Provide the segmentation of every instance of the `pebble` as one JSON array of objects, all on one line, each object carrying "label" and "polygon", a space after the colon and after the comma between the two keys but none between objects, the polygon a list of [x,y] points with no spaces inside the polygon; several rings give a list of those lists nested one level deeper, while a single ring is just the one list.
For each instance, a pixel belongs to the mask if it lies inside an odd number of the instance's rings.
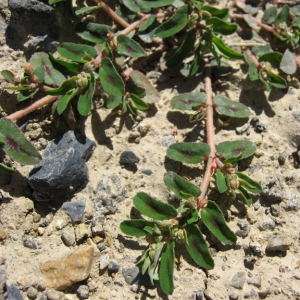
[{"label": "pebble", "polygon": [[297,212],[298,211],[300,207],[299,202],[299,196],[295,194],[293,194],[291,198],[291,200],[290,198],[285,206],[285,210],[288,211],[293,211]]},{"label": "pebble", "polygon": [[18,287],[12,284],[13,285],[6,285],[6,293],[7,295],[5,300],[24,300],[20,290],[19,291]]},{"label": "pebble", "polygon": [[242,289],[244,284],[246,280],[246,276],[245,272],[237,272],[233,277],[231,281],[231,286],[238,289]]},{"label": "pebble", "polygon": [[109,255],[107,254],[100,256],[99,261],[99,269],[102,271],[108,267],[110,261],[109,260]]},{"label": "pebble", "polygon": [[77,241],[81,241],[89,237],[91,237],[92,233],[91,230],[91,226],[84,223],[80,223],[75,229],[75,233],[76,239]]},{"label": "pebble", "polygon": [[112,273],[116,273],[118,272],[120,268],[119,264],[116,263],[112,261],[109,261],[108,267],[108,271]]},{"label": "pebble", "polygon": [[169,134],[170,135],[164,135],[164,136],[161,142],[161,146],[165,147],[166,148],[167,148],[173,144],[177,143],[176,142],[176,140],[174,136]]},{"label": "pebble", "polygon": [[22,236],[23,243],[24,247],[26,247],[34,250],[37,249],[37,246],[34,240],[31,239],[27,236]]},{"label": "pebble", "polygon": [[4,241],[7,237],[7,232],[3,230],[0,230],[0,241]]},{"label": "pebble", "polygon": [[61,238],[65,245],[69,247],[75,245],[76,241],[75,236],[75,232],[73,227],[67,227],[63,229],[62,232]]},{"label": "pebble", "polygon": [[120,156],[120,163],[123,164],[134,164],[139,162],[140,160],[140,159],[132,150],[128,149],[124,151],[123,151]]},{"label": "pebble", "polygon": [[270,202],[272,203],[277,202],[279,202],[283,200],[283,187],[280,179],[278,175],[270,175],[265,178],[265,181],[261,182],[262,190],[261,196],[265,198]]},{"label": "pebble", "polygon": [[239,225],[240,230],[237,231],[236,234],[241,237],[245,237],[249,234],[250,228],[250,227],[247,221],[241,220],[240,219],[237,223],[238,227]]},{"label": "pebble", "polygon": [[267,130],[267,126],[263,123],[260,121],[258,117],[254,117],[251,121],[251,125],[254,127],[256,132],[261,133],[266,131]]},{"label": "pebble", "polygon": [[276,226],[275,222],[271,219],[266,219],[261,223],[259,225],[259,229],[263,231],[266,230],[274,230]]},{"label": "pebble", "polygon": [[131,285],[134,284],[142,286],[151,286],[151,283],[149,277],[150,276],[144,275],[143,276],[138,267],[130,267],[128,268],[123,268],[122,270],[122,274],[127,284]]},{"label": "pebble", "polygon": [[151,169],[145,169],[141,170],[142,173],[148,176],[152,175],[152,173],[153,173]]},{"label": "pebble", "polygon": [[261,206],[261,203],[260,202],[256,202],[254,205],[254,208],[256,212]]},{"label": "pebble", "polygon": [[244,299],[250,299],[248,298],[252,299],[256,299],[258,298],[258,294],[256,290],[252,288],[250,291],[244,294]]},{"label": "pebble", "polygon": [[238,300],[239,296],[239,293],[235,291],[233,292],[229,295],[229,299],[232,300]]},{"label": "pebble", "polygon": [[99,243],[98,242],[97,247],[99,250],[100,251],[102,252],[103,251],[107,248],[106,247],[104,243]]},{"label": "pebble", "polygon": [[79,299],[88,299],[89,297],[89,289],[87,285],[80,285],[77,290],[76,293],[77,291],[77,295]]},{"label": "pebble", "polygon": [[64,293],[51,288],[46,291],[47,299],[50,300],[60,300],[64,298]]},{"label": "pebble", "polygon": [[251,276],[253,277],[248,277],[247,281],[249,285],[250,284],[255,286],[255,287],[259,288],[261,287],[261,283],[262,281],[261,276]]},{"label": "pebble", "polygon": [[64,209],[70,217],[73,223],[74,222],[81,222],[83,217],[84,212],[86,205],[86,199],[83,197],[78,201],[65,202],[62,207],[62,209]]},{"label": "pebble", "polygon": [[278,236],[273,235],[275,236],[270,237],[266,248],[266,252],[272,252],[279,251],[283,252],[289,249],[291,242],[289,238],[285,236],[281,236],[277,235]]},{"label": "pebble", "polygon": [[279,165],[284,165],[286,160],[288,156],[286,153],[281,153],[280,155],[279,153],[278,161]]},{"label": "pebble", "polygon": [[27,297],[30,299],[36,299],[38,294],[38,290],[35,288],[31,286],[31,287],[28,288],[27,293]]},{"label": "pebble", "polygon": [[271,212],[272,216],[277,217],[280,215],[280,206],[277,204],[272,204],[271,207]]},{"label": "pebble", "polygon": [[244,124],[244,125],[240,127],[236,127],[236,133],[238,134],[242,134],[247,131],[250,127],[250,125],[251,124],[248,123]]}]

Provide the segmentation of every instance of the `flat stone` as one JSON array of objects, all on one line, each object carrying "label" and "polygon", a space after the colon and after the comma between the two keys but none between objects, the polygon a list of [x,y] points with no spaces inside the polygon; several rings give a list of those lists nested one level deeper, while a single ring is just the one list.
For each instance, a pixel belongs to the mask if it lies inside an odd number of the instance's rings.
[{"label": "flat stone", "polygon": [[99,269],[102,271],[108,267],[109,263],[109,255],[107,254],[100,256],[99,261]]},{"label": "flat stone", "polygon": [[274,230],[276,226],[275,222],[270,218],[264,218],[266,219],[262,221],[259,225],[259,229],[263,231],[266,230]]},{"label": "flat stone", "polygon": [[75,233],[74,229],[71,227],[67,227],[62,230],[62,237],[61,235],[62,240],[67,247],[75,245],[76,242]]},{"label": "flat stone", "polygon": [[74,251],[68,255],[64,257],[59,259],[51,260],[41,263],[41,269],[48,287],[53,288],[57,290],[63,290],[75,283],[86,279],[89,275],[92,266],[94,250],[93,246],[86,245],[82,245]]},{"label": "flat stone", "polygon": [[32,170],[28,180],[29,185],[33,189],[36,200],[41,201],[47,201],[53,199],[62,199],[64,201],[83,189],[87,184],[89,180],[88,171],[87,167],[85,163],[91,155],[95,146],[95,143],[84,136],[79,134],[76,134],[72,131],[68,131],[62,136],[51,142],[44,152],[42,162]]},{"label": "flat stone", "polygon": [[83,216],[86,204],[86,199],[83,197],[78,201],[65,202],[62,207],[62,209],[64,209],[70,217],[73,223],[74,222],[78,222],[82,221]]},{"label": "flat stone", "polygon": [[24,300],[23,295],[22,297],[21,291],[16,287],[18,286],[16,286],[12,284],[13,285],[6,285],[6,291],[7,295],[5,300]]},{"label": "flat stone", "polygon": [[54,289],[48,289],[46,293],[47,297],[46,299],[49,300],[59,300],[64,299],[64,294],[61,292]]},{"label": "flat stone", "polygon": [[266,252],[274,252],[279,251],[283,252],[287,250],[290,247],[291,243],[290,239],[288,237],[284,236],[273,236],[269,238],[268,243],[266,248]]},{"label": "flat stone", "polygon": [[134,164],[139,162],[140,160],[140,159],[132,150],[128,149],[124,151],[123,151],[120,156],[120,163],[123,164]]},{"label": "flat stone", "polygon": [[237,272],[234,276],[231,281],[231,286],[238,289],[242,289],[244,284],[246,280],[246,276],[245,272]]},{"label": "flat stone", "polygon": [[136,285],[151,286],[151,283],[149,277],[146,275],[142,275],[139,268],[137,267],[131,267],[129,268],[123,268],[122,270],[122,274],[127,284],[131,285],[136,284]]},{"label": "flat stone", "polygon": [[22,238],[24,247],[26,247],[34,250],[37,249],[37,246],[34,240],[30,239],[28,236],[23,236]]}]

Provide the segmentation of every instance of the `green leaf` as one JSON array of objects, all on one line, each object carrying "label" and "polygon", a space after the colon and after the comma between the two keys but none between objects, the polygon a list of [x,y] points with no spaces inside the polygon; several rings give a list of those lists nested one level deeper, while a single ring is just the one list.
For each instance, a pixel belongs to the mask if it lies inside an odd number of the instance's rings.
[{"label": "green leaf", "polygon": [[141,1],[143,5],[144,6],[150,8],[148,9],[161,7],[165,6],[168,6],[172,4],[176,0],[159,0],[151,1],[147,0],[145,1]]},{"label": "green leaf", "polygon": [[193,48],[196,40],[196,28],[192,29],[188,32],[186,37],[180,46],[176,51],[166,62],[166,66],[169,68],[171,68],[176,66],[182,63],[183,60],[188,56],[190,52]]},{"label": "green leaf", "polygon": [[177,9],[177,10],[173,16],[167,21],[159,26],[155,31],[155,35],[162,38],[166,38],[174,35],[179,32],[186,27],[186,26],[188,22],[188,14],[189,8],[188,10],[188,5],[184,5]]},{"label": "green leaf", "polygon": [[145,52],[144,50],[138,43],[124,35],[123,36],[122,34],[117,36],[118,45],[117,48],[118,52],[127,56],[137,58],[135,57],[140,57],[145,56]]},{"label": "green leaf", "polygon": [[231,163],[236,163],[240,160],[241,160],[242,153],[240,153],[235,156],[230,157],[229,159],[225,159],[223,162],[224,164]]},{"label": "green leaf", "polygon": [[23,134],[13,121],[9,119],[3,118],[0,121],[0,133],[3,137],[4,145],[2,148],[5,153],[14,160],[21,164],[27,165],[31,165],[38,164],[41,160],[41,156],[28,140],[27,140]]},{"label": "green leaf", "polygon": [[189,76],[194,76],[197,74],[201,73],[201,72],[204,68],[205,63],[203,59],[202,60],[201,49],[201,43],[199,43],[199,44],[195,50],[194,55],[194,59],[190,67],[189,72]]},{"label": "green leaf", "polygon": [[275,6],[272,6],[268,8],[265,12],[262,19],[263,22],[269,24],[273,24],[275,21],[277,14],[277,10]]},{"label": "green leaf", "polygon": [[300,16],[300,5],[296,5],[290,8],[290,14],[297,16]]},{"label": "green leaf", "polygon": [[92,102],[95,89],[95,79],[93,74],[91,72],[91,77],[88,82],[88,85],[80,95],[79,97],[78,104],[77,109],[78,107],[78,112],[83,116],[87,116],[90,111],[92,106]]},{"label": "green leaf", "polygon": [[241,186],[238,189],[239,193],[245,201],[248,206],[251,206],[252,202],[252,198],[251,197],[245,189]]},{"label": "green leaf", "polygon": [[236,157],[237,155],[241,154],[241,159],[243,159],[251,156],[255,153],[256,149],[256,147],[254,143],[250,141],[244,140],[242,141],[228,141],[221,143],[218,145],[216,147],[218,153],[223,155],[225,159],[228,159],[232,157]]},{"label": "green leaf", "polygon": [[15,170],[1,163],[0,164],[0,171],[3,171],[4,173],[11,174],[15,172]]},{"label": "green leaf", "polygon": [[36,89],[24,90],[20,91],[17,97],[17,100],[20,102],[28,99],[33,97],[39,90],[38,88]]},{"label": "green leaf", "polygon": [[189,218],[187,219],[187,223],[190,224],[197,222],[199,218],[198,210],[196,209],[194,209],[190,214]]},{"label": "green leaf", "polygon": [[125,94],[125,88],[124,83],[121,77],[115,68],[111,60],[107,57],[106,57],[102,59],[101,63],[101,67],[99,71],[99,77],[105,92],[112,95],[121,96]]},{"label": "green leaf", "polygon": [[130,113],[131,113],[136,116],[137,114],[138,116],[138,110],[133,104],[131,101],[127,101],[125,102],[126,106],[126,110],[123,109],[124,114],[127,110],[127,108],[129,109]]},{"label": "green leaf", "polygon": [[281,88],[279,89],[285,88],[287,87],[287,83],[286,83],[285,79],[269,70],[265,70],[268,76],[268,83],[277,88]]},{"label": "green leaf", "polygon": [[146,93],[143,99],[146,103],[153,103],[157,102],[160,98],[160,95],[158,91],[154,88],[145,75],[138,71],[137,71],[133,70],[135,71],[130,72],[129,76],[132,82],[137,86],[144,89]]},{"label": "green leaf", "polygon": [[236,172],[235,174],[243,181],[240,181],[240,185],[242,186],[250,192],[254,194],[257,194],[262,192],[262,189],[259,183],[258,183],[248,176],[240,172]]},{"label": "green leaf", "polygon": [[211,6],[205,5],[201,7],[201,9],[207,11],[214,17],[216,17],[222,19],[227,19],[229,15],[229,9],[226,8],[222,9],[216,8],[215,6]]},{"label": "green leaf", "polygon": [[220,169],[217,169],[216,174],[216,179],[217,187],[220,193],[222,193],[226,192],[228,188],[227,183],[225,176],[221,171]]},{"label": "green leaf", "polygon": [[3,70],[2,69],[1,74],[7,82],[8,82],[13,84],[14,82],[15,75],[12,72],[8,70]]},{"label": "green leaf", "polygon": [[122,103],[123,97],[124,96],[120,96],[110,95],[109,96],[106,100],[105,102],[106,106],[107,107],[105,108],[112,109],[116,107]]},{"label": "green leaf", "polygon": [[155,16],[151,15],[145,22],[143,22],[139,28],[139,36],[142,41],[147,43],[151,43],[154,36],[154,33],[159,24]]},{"label": "green leaf", "polygon": [[244,57],[243,54],[236,52],[225,45],[223,41],[219,38],[215,36],[214,36],[212,40],[213,44],[220,55],[225,58],[237,59],[241,59]]},{"label": "green leaf", "polygon": [[45,70],[43,66],[41,66],[37,67],[34,71],[34,74],[37,78],[38,79],[38,83],[41,84],[44,82],[45,78]]},{"label": "green leaf", "polygon": [[159,272],[159,277],[160,285],[162,289],[167,295],[171,295],[173,293],[174,287],[173,279],[174,265],[174,255],[175,243],[172,239],[166,243],[166,244],[162,252],[161,257]]},{"label": "green leaf", "polygon": [[75,82],[76,78],[74,77],[75,78],[71,78],[64,81],[60,87],[53,89],[46,90],[46,94],[54,96],[63,95],[69,91],[69,90],[75,86]]},{"label": "green leaf", "polygon": [[141,12],[141,11],[145,12],[149,12],[150,10],[150,8],[144,5],[144,1],[138,0],[133,1],[131,0],[122,0],[123,4],[130,10],[134,12]]},{"label": "green leaf", "polygon": [[113,28],[110,27],[102,24],[94,23],[90,23],[80,22],[82,23],[78,23],[75,27],[75,33],[83,39],[93,43],[99,44],[103,44],[107,42],[107,35],[114,32]]},{"label": "green leaf", "polygon": [[148,273],[151,284],[153,285],[155,283],[152,281],[156,280],[160,280],[155,272],[157,266],[160,258],[161,257],[162,249],[163,251],[164,242],[158,242],[156,245],[154,257],[153,262],[151,265],[148,269]]},{"label": "green leaf", "polygon": [[171,145],[167,150],[167,156],[171,159],[182,162],[194,164],[202,162],[203,158],[204,157],[209,155],[210,153],[210,148],[207,144],[201,143],[178,143]]},{"label": "green leaf", "polygon": [[281,61],[282,57],[282,54],[278,52],[270,52],[261,55],[258,60],[260,62],[268,62],[272,65],[279,65]]},{"label": "green leaf", "polygon": [[126,220],[122,222],[121,221],[120,227],[121,231],[125,234],[131,236],[135,236],[137,237],[144,236],[148,235],[148,232],[143,229],[148,226],[152,228],[154,227],[156,223],[152,221],[142,220],[143,219],[139,220]]},{"label": "green leaf", "polygon": [[255,81],[259,79],[259,76],[258,71],[256,66],[252,61],[249,66],[249,77],[251,81]]},{"label": "green leaf", "polygon": [[200,194],[200,188],[186,180],[180,176],[173,172],[170,171],[164,174],[164,181],[165,185],[177,195],[185,199],[188,199],[192,197],[198,197]]},{"label": "green leaf", "polygon": [[277,26],[282,23],[286,23],[288,21],[289,15],[289,6],[285,5],[284,5],[279,13],[276,18],[274,22],[274,25]]},{"label": "green leaf", "polygon": [[251,48],[251,51],[256,54],[256,55],[260,57],[262,55],[273,51],[271,47],[267,46],[263,46],[265,45],[261,46],[255,46]]},{"label": "green leaf", "polygon": [[249,110],[244,104],[230,100],[221,96],[216,96],[214,99],[214,104],[218,113],[231,117],[240,118],[247,118],[251,115]]},{"label": "green leaf", "polygon": [[285,51],[280,64],[280,69],[285,73],[291,75],[295,73],[297,69],[297,65],[293,53],[288,50],[290,49],[286,49],[286,51]]},{"label": "green leaf", "polygon": [[67,107],[69,103],[76,95],[79,90],[79,87],[69,90],[59,101],[57,107],[57,111],[59,115],[62,114]]},{"label": "green leaf", "polygon": [[259,77],[260,81],[264,83],[266,91],[268,92],[271,91],[271,88],[269,84],[265,79],[262,74],[266,74],[267,75],[264,71],[264,70],[261,69],[259,72]]},{"label": "green leaf", "polygon": [[87,45],[71,43],[63,43],[57,50],[59,54],[66,58],[76,62],[84,62],[88,61],[90,56],[92,57],[96,57],[97,56],[97,52],[95,48]]},{"label": "green leaf", "polygon": [[176,109],[185,110],[192,110],[194,106],[196,106],[206,102],[206,95],[203,93],[198,92],[194,92],[194,93],[181,94],[176,96],[171,99],[171,106]]},{"label": "green leaf", "polygon": [[185,244],[187,250],[189,254],[196,264],[203,268],[208,269],[212,269],[214,266],[214,262],[209,252],[208,248],[201,232],[199,228],[194,224],[189,224],[185,227],[186,229],[188,243]]},{"label": "green leaf", "polygon": [[79,72],[80,74],[81,69],[80,65],[77,63],[63,60],[56,58],[50,53],[49,54],[50,60],[52,61],[55,68],[60,70],[62,73],[66,73],[70,75],[77,75]]},{"label": "green leaf", "polygon": [[207,206],[202,210],[201,211],[201,218],[206,227],[207,227],[212,234],[222,242],[226,244],[230,244],[236,242],[237,239],[235,235],[230,229],[227,224],[221,211],[218,206],[214,202],[209,200]]},{"label": "green leaf", "polygon": [[149,107],[145,102],[136,95],[135,94],[131,94],[131,99],[133,102],[135,106],[138,110],[147,110]]},{"label": "green leaf", "polygon": [[92,12],[101,8],[101,6],[92,6],[88,7],[83,7],[75,11],[75,14],[78,16],[83,14],[87,14]]},{"label": "green leaf", "polygon": [[142,192],[139,192],[134,198],[133,202],[136,207],[141,213],[150,218],[158,220],[167,220],[171,218],[173,218],[177,216],[177,212],[175,208],[172,206],[166,203],[164,203],[151,197],[147,194]]},{"label": "green leaf", "polygon": [[50,62],[49,55],[46,53],[42,52],[38,52],[33,54],[30,60],[30,63],[34,68],[35,69],[41,66],[43,66],[45,71],[45,78],[44,80],[47,85],[53,85],[60,86],[65,80],[66,79],[64,75],[54,68],[51,61]]},{"label": "green leaf", "polygon": [[206,21],[206,25],[208,26],[212,26],[213,30],[214,33],[217,34],[226,35],[230,35],[234,33],[237,29],[237,25],[235,24],[228,23],[218,18],[214,17],[212,17]]}]

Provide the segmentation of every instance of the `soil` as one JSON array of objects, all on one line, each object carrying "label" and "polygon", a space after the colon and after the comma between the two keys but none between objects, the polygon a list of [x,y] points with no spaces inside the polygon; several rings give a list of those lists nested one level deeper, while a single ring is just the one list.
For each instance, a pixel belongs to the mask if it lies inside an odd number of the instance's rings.
[{"label": "soil", "polygon": [[[95,249],[92,268],[88,279],[73,285],[56,298],[46,297],[43,289],[38,290],[37,299],[84,299],[76,291],[80,285],[89,285],[89,299],[258,299],[300,299],[300,237],[299,160],[300,132],[300,93],[297,87],[291,86],[285,91],[275,89],[268,93],[259,86],[247,80],[240,61],[230,63],[237,72],[213,83],[214,92],[247,105],[251,111],[247,130],[238,135],[235,128],[244,125],[221,119],[216,121],[216,145],[222,141],[245,139],[253,141],[257,147],[256,155],[240,164],[239,168],[262,184],[264,191],[260,196],[255,196],[252,207],[246,207],[240,198],[232,199],[230,195],[221,195],[216,191],[214,179],[210,185],[209,198],[219,204],[228,222],[229,227],[235,232],[241,229],[242,222],[250,231],[239,238],[235,245],[223,246],[208,235],[208,241],[216,268],[208,271],[197,268],[191,261],[184,250],[180,249],[175,271],[175,290],[172,296],[167,297],[158,289],[147,289],[126,283],[122,273],[123,268],[133,267],[146,243],[143,239],[130,238],[121,233],[118,223],[138,214],[133,208],[132,200],[137,192],[145,192],[158,199],[178,205],[178,199],[164,186],[163,177],[166,170],[172,170],[200,185],[204,173],[202,164],[189,166],[169,163],[166,157],[166,148],[175,141],[204,141],[204,124],[189,123],[189,114],[171,109],[170,100],[177,94],[203,90],[204,86],[200,77],[188,80],[179,76],[162,75],[156,60],[146,74],[159,91],[161,99],[143,115],[143,120],[138,124],[128,115],[123,125],[119,117],[111,117],[110,112],[100,107],[90,115],[85,124],[85,135],[98,143],[88,163],[90,181],[86,188],[74,196],[73,201],[86,198],[86,207],[82,223],[91,226],[91,221],[96,214],[94,204],[99,181],[108,183],[114,173],[121,181],[121,187],[126,189],[126,198],[117,204],[117,211],[113,214],[106,214],[103,224],[105,234],[102,238],[86,237],[76,242],[75,246],[66,246],[62,240],[62,230],[67,227],[76,229],[80,224],[73,224],[62,206],[66,199],[54,202],[38,202],[28,195],[27,179],[32,167],[19,165],[5,157],[5,162],[18,170],[12,175],[0,174],[0,268],[4,269],[8,278],[7,283],[16,285],[25,299],[29,299],[28,290],[44,280],[40,266],[42,262],[55,259],[69,253],[80,245],[85,244],[93,245]],[[44,108],[31,114],[26,120],[25,134],[42,153],[47,141],[54,137],[57,132],[49,114],[50,108]],[[26,64],[26,57],[21,49],[13,49],[6,44],[5,25],[9,22],[10,14],[5,0],[0,2],[1,8],[0,20],[1,70],[8,69],[18,74]],[[0,112],[3,117],[19,108],[27,104],[17,104],[16,94],[2,88],[0,98]],[[140,158],[140,162],[130,168],[120,164],[120,153],[129,148]],[[286,238],[289,244],[287,251],[267,252],[267,244],[278,236]],[[110,275],[106,270],[99,270],[99,259],[108,254],[109,258],[120,266],[120,271]],[[244,40],[236,34],[225,39],[230,44],[256,42],[256,40]],[[22,238],[25,234],[38,244],[35,250],[24,246]],[[95,245],[101,241],[106,246],[102,252]],[[234,285],[237,279],[246,281],[238,288]],[[40,224],[47,219],[50,224],[42,230]],[[177,127],[179,132],[175,138],[172,133]],[[1,79],[1,88],[9,86]],[[151,170],[148,176],[144,170]]]}]

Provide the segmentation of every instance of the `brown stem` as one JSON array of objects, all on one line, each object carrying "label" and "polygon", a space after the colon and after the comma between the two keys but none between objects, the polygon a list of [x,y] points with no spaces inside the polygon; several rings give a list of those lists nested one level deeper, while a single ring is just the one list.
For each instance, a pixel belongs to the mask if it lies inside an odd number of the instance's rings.
[{"label": "brown stem", "polygon": [[56,96],[52,96],[48,95],[33,103],[27,107],[21,110],[15,112],[6,117],[7,118],[13,121],[15,121],[36,110],[42,107],[47,104],[51,103],[57,100],[58,97]]},{"label": "brown stem", "polygon": [[120,32],[120,34],[126,35],[128,34],[135,29],[143,22],[146,20],[147,20],[148,16],[146,15],[141,18],[141,19],[136,21],[129,25],[128,23],[128,25],[125,29]]},{"label": "brown stem", "polygon": [[273,33],[275,29],[272,27],[266,24],[264,24],[259,20],[258,20],[254,17],[252,15],[248,14],[248,17],[255,22],[256,22],[257,25],[263,29],[269,32],[272,32]]},{"label": "brown stem", "polygon": [[215,160],[216,151],[215,147],[214,138],[213,112],[212,88],[211,79],[211,68],[210,64],[206,64],[204,68],[206,91],[207,102],[206,100],[206,121],[207,139],[207,143],[210,147],[210,154],[207,163],[204,177],[200,187],[201,193],[198,199],[198,206],[199,208],[203,199],[204,201],[209,184],[211,176],[217,166]]}]

